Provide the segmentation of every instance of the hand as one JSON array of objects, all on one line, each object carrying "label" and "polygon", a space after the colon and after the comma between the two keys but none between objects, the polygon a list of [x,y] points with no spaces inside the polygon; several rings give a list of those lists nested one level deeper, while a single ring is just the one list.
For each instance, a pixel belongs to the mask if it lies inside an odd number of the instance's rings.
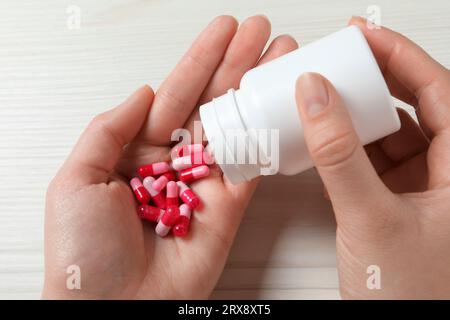
[{"label": "hand", "polygon": [[[170,159],[171,134],[174,129],[181,127],[192,129],[193,121],[198,118],[197,106],[226,92],[228,88],[237,87],[243,74],[253,67],[297,48],[295,40],[288,36],[281,36],[275,39],[261,58],[261,54],[270,35],[270,24],[265,17],[255,16],[245,21],[237,31],[237,21],[233,17],[223,16],[216,19],[205,29],[156,93],[146,86],[138,90],[120,106],[96,117],[84,132],[71,154],[50,185],[47,196],[45,232],[45,282],[43,298],[207,298],[213,289],[222,271],[241,218],[257,181],[234,186],[222,176],[218,168],[213,168],[211,176],[191,185],[203,202],[202,210],[194,213],[189,235],[185,238],[167,237],[163,239],[155,235],[154,224],[142,222],[136,214],[137,204],[128,185],[129,179],[140,165]],[[81,290],[67,290],[66,285],[66,268],[71,265],[78,265],[81,271]]]},{"label": "hand", "polygon": [[[318,74],[306,74],[300,77],[297,83],[297,104],[304,127],[308,148],[330,198],[337,220],[337,246],[338,268],[341,295],[345,298],[450,298],[450,181],[450,72],[430,57],[419,47],[406,38],[385,28],[369,30],[364,19],[353,18],[350,23],[358,25],[365,35],[377,59],[392,94],[415,107],[420,127],[404,112],[399,112],[402,124],[401,130],[368,146],[366,154],[357,137],[346,109],[332,84]],[[366,284],[368,277],[367,268],[373,264],[380,268],[381,289],[369,290]]]}]

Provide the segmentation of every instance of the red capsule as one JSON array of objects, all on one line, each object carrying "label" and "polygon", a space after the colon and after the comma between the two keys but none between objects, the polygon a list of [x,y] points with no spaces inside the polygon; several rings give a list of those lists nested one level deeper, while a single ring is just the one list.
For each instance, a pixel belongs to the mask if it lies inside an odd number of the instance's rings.
[{"label": "red capsule", "polygon": [[191,210],[188,205],[184,204],[182,204],[179,209],[180,210],[180,214],[177,219],[172,229],[173,234],[178,237],[182,237],[186,236],[189,230],[190,220],[191,214]]},{"label": "red capsule", "polygon": [[160,220],[156,226],[155,230],[156,234],[162,237],[166,236],[169,232],[171,228],[172,227],[167,226],[163,223]]},{"label": "red capsule", "polygon": [[179,188],[179,196],[185,204],[187,204],[192,210],[199,206],[200,204],[200,198],[183,182],[178,180],[177,184]]},{"label": "red capsule", "polygon": [[139,178],[134,178],[130,180],[130,185],[138,201],[142,204],[147,204],[150,200],[150,195],[142,183]]},{"label": "red capsule", "polygon": [[184,182],[189,182],[197,180],[208,176],[210,173],[209,167],[205,165],[201,165],[203,166],[194,167],[183,170],[179,173],[179,179]]},{"label": "red capsule", "polygon": [[155,222],[159,220],[165,212],[165,210],[155,207],[146,204],[142,204],[144,205],[139,206],[137,210],[139,217],[142,219]]},{"label": "red capsule", "polygon": [[138,168],[138,174],[143,178],[150,176],[159,175],[164,173],[170,170],[170,165],[166,162],[158,162],[151,164],[142,166]]},{"label": "red capsule", "polygon": [[152,186],[156,191],[160,191],[164,189],[169,181],[174,181],[176,180],[176,176],[174,172],[173,171],[169,171],[165,173],[164,173],[153,182]]},{"label": "red capsule", "polygon": [[169,170],[169,171],[161,175],[160,177],[163,176],[167,178],[169,182],[170,181],[175,181],[177,180],[176,173],[175,171],[171,170]]},{"label": "red capsule", "polygon": [[149,176],[150,177],[146,177],[143,181],[143,184],[145,188],[151,196],[152,199],[156,206],[162,209],[166,209],[166,201],[165,197],[163,193],[153,189],[152,185],[155,180],[153,177]]},{"label": "red capsule", "polygon": [[160,221],[164,223],[167,226],[172,227],[175,223],[180,213],[179,207],[177,206],[171,206],[167,208],[164,214],[164,215],[161,216],[161,220]]},{"label": "red capsule", "polygon": [[167,183],[166,190],[166,206],[167,208],[171,206],[177,206],[178,208],[178,186],[176,182],[175,181],[171,181]]},{"label": "red capsule", "polygon": [[169,232],[171,227],[175,224],[180,213],[178,206],[169,206],[165,212],[162,216],[155,229],[156,232],[159,236],[164,237]]},{"label": "red capsule", "polygon": [[212,158],[208,152],[200,151],[202,152],[194,152],[188,155],[174,159],[172,162],[172,166],[175,170],[180,171],[189,168],[197,166],[205,165],[209,165],[213,163],[213,162]]}]

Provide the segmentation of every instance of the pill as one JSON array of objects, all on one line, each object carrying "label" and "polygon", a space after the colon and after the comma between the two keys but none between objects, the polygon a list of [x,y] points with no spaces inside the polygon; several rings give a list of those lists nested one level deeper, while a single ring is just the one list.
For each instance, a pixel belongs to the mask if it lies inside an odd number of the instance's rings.
[{"label": "pill", "polygon": [[190,144],[188,145],[179,145],[174,148],[175,152],[175,153],[178,157],[182,157],[188,155],[192,153],[202,152],[204,150],[204,146],[201,144]]},{"label": "pill", "polygon": [[145,188],[151,196],[152,199],[154,203],[158,208],[165,209],[166,207],[166,201],[164,193],[156,190],[152,187],[152,185],[155,180],[155,178],[148,176],[143,180],[143,184]]},{"label": "pill", "polygon": [[209,154],[209,153],[202,151],[203,152],[198,152],[192,153],[188,155],[174,159],[173,158],[172,165],[173,169],[180,171],[191,167],[203,165],[208,165],[213,163],[212,158]]},{"label": "pill", "polygon": [[204,177],[207,177],[210,173],[209,167],[205,165],[201,165],[203,166],[194,167],[182,170],[179,174],[179,179],[184,182],[189,182],[197,180]]},{"label": "pill", "polygon": [[130,180],[130,185],[138,201],[142,204],[147,204],[150,200],[150,195],[139,178],[134,178]]},{"label": "pill", "polygon": [[177,184],[179,189],[179,196],[183,202],[189,206],[192,210],[196,208],[200,203],[200,198],[183,182],[178,180]]},{"label": "pill", "polygon": [[155,230],[156,234],[157,234],[162,237],[166,236],[169,232],[171,228],[172,227],[167,226],[163,223],[160,221],[159,221],[156,226]]},{"label": "pill", "polygon": [[169,163],[165,162],[158,162],[151,164],[142,166],[138,168],[138,174],[143,178],[150,176],[159,175],[164,173],[170,170],[170,166]]},{"label": "pill", "polygon": [[164,189],[169,181],[174,181],[176,180],[176,176],[174,172],[172,170],[165,173],[164,173],[153,182],[152,186],[156,191],[160,191]]},{"label": "pill", "polygon": [[171,228],[175,223],[177,220],[180,213],[180,210],[178,206],[170,206],[161,217],[155,229],[155,231],[159,236],[163,237],[167,235]]},{"label": "pill", "polygon": [[165,212],[165,210],[152,206],[145,204],[143,204],[138,207],[137,212],[138,212],[138,216],[142,219],[155,222],[159,220]]},{"label": "pill", "polygon": [[182,204],[179,208],[180,213],[172,229],[173,234],[178,237],[184,237],[188,232],[190,223],[191,211],[191,210],[187,204]]},{"label": "pill", "polygon": [[166,207],[168,208],[172,206],[177,206],[178,208],[178,196],[179,198],[178,190],[178,186],[176,182],[175,181],[171,181],[167,183],[166,190]]}]

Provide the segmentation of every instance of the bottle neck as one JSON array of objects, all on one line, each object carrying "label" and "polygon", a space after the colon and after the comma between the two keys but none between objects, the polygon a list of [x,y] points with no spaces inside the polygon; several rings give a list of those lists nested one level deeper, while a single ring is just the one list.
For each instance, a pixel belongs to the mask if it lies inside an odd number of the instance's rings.
[{"label": "bottle neck", "polygon": [[258,146],[251,129],[241,115],[240,108],[245,106],[239,106],[237,97],[241,92],[231,89],[225,94],[216,98],[200,107],[200,116],[205,134],[209,143],[208,149],[213,153],[215,160],[231,183],[236,184],[246,181],[249,181],[256,177],[261,175],[261,166],[258,160]]}]

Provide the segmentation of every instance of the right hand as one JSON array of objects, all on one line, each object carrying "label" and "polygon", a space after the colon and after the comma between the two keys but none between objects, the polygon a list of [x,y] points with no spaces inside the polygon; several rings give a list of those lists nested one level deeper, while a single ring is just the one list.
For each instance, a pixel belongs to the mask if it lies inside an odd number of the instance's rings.
[{"label": "right hand", "polygon": [[[334,87],[324,78],[317,74],[303,74],[297,82],[297,104],[304,127],[306,141],[313,160],[329,195],[337,219],[337,249],[340,290],[343,298],[401,298],[450,298],[450,182],[450,73],[414,43],[399,34],[385,28],[369,30],[365,19],[354,18],[349,22],[360,27],[377,59],[391,92],[394,96],[415,107],[420,126],[415,123],[406,112],[400,112],[402,127],[399,131],[366,147],[367,155],[356,134],[347,111]],[[381,289],[370,290],[367,285],[367,268],[374,264],[380,268]]]}]

